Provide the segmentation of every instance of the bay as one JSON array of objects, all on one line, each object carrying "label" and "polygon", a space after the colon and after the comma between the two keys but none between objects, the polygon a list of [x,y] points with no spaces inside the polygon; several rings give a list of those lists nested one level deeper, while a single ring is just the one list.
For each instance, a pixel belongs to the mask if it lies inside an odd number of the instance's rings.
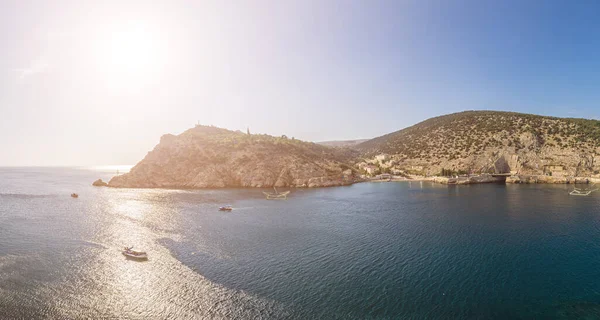
[{"label": "bay", "polygon": [[[0,314],[5,318],[152,318],[379,319],[402,318],[433,319],[464,318],[600,318],[600,192],[587,197],[570,196],[571,185],[478,185],[449,187],[423,182],[362,183],[346,187],[293,190],[287,201],[266,201],[259,189],[192,190],[93,188],[90,183],[98,178],[110,179],[117,167],[86,168],[0,168]],[[118,251],[127,244],[148,252],[150,258],[146,263],[127,260]],[[217,207],[230,203],[235,209],[230,213],[218,212]],[[78,199],[70,198],[72,191],[80,194]]]}]

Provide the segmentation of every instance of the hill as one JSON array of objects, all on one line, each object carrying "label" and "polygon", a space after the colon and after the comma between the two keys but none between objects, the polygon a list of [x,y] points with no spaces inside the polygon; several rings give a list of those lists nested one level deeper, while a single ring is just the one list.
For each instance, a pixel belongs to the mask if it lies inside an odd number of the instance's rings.
[{"label": "hill", "polygon": [[357,155],[353,150],[331,148],[286,137],[275,137],[267,135],[250,135],[210,126],[197,126],[177,136],[168,134],[161,137],[159,144],[141,161],[126,174],[112,178],[109,183],[109,187],[174,188],[260,187],[313,187],[351,184],[355,179],[354,172],[347,163]]},{"label": "hill", "polygon": [[508,112],[488,111],[466,111],[432,118],[412,126],[362,143],[354,147],[362,153],[363,158],[369,159],[381,153],[392,155],[393,166],[407,170],[420,171],[425,174],[438,174],[443,169],[455,172],[478,172],[485,171],[508,172],[524,174],[569,175],[589,175],[598,174],[600,167],[597,163],[600,152],[600,121],[582,119],[560,118]]}]

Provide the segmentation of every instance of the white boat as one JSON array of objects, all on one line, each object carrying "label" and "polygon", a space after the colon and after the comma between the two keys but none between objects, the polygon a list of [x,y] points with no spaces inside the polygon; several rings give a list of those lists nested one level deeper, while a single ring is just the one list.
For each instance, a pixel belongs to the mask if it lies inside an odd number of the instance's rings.
[{"label": "white boat", "polygon": [[569,193],[570,195],[581,196],[587,196],[591,194],[591,192],[598,190],[598,189],[585,190],[581,189],[574,188],[574,190]]},{"label": "white boat", "polygon": [[129,258],[140,260],[146,260],[148,259],[147,254],[146,252],[138,251],[133,250],[133,247],[125,247],[122,252],[122,254]]},{"label": "white boat", "polygon": [[266,197],[267,200],[271,200],[276,199],[283,200],[287,199],[287,195],[292,191],[280,192],[278,192],[276,188],[274,186],[274,193],[264,192],[263,193]]}]

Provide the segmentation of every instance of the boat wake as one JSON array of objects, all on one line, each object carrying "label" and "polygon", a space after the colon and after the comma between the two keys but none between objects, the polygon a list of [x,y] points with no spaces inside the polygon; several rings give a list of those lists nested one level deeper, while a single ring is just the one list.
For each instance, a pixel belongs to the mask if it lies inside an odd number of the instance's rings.
[{"label": "boat wake", "polygon": [[96,248],[103,249],[108,249],[110,248],[105,245],[104,244],[91,241],[81,240],[73,240],[76,242],[81,242],[83,245]]}]

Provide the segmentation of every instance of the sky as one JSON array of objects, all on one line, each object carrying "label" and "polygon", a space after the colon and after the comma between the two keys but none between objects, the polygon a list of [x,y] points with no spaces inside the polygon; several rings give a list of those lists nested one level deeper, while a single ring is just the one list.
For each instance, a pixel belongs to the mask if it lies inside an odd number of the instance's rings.
[{"label": "sky", "polygon": [[392,132],[434,116],[467,110],[501,110],[567,117],[600,118],[600,97],[600,3],[592,1],[424,1],[356,1],[352,0],[312,1],[133,1],[1,0],[0,11],[0,166],[52,166],[136,164],[157,144],[164,133],[178,134],[198,123],[231,129],[286,136],[312,141],[370,138]]}]

